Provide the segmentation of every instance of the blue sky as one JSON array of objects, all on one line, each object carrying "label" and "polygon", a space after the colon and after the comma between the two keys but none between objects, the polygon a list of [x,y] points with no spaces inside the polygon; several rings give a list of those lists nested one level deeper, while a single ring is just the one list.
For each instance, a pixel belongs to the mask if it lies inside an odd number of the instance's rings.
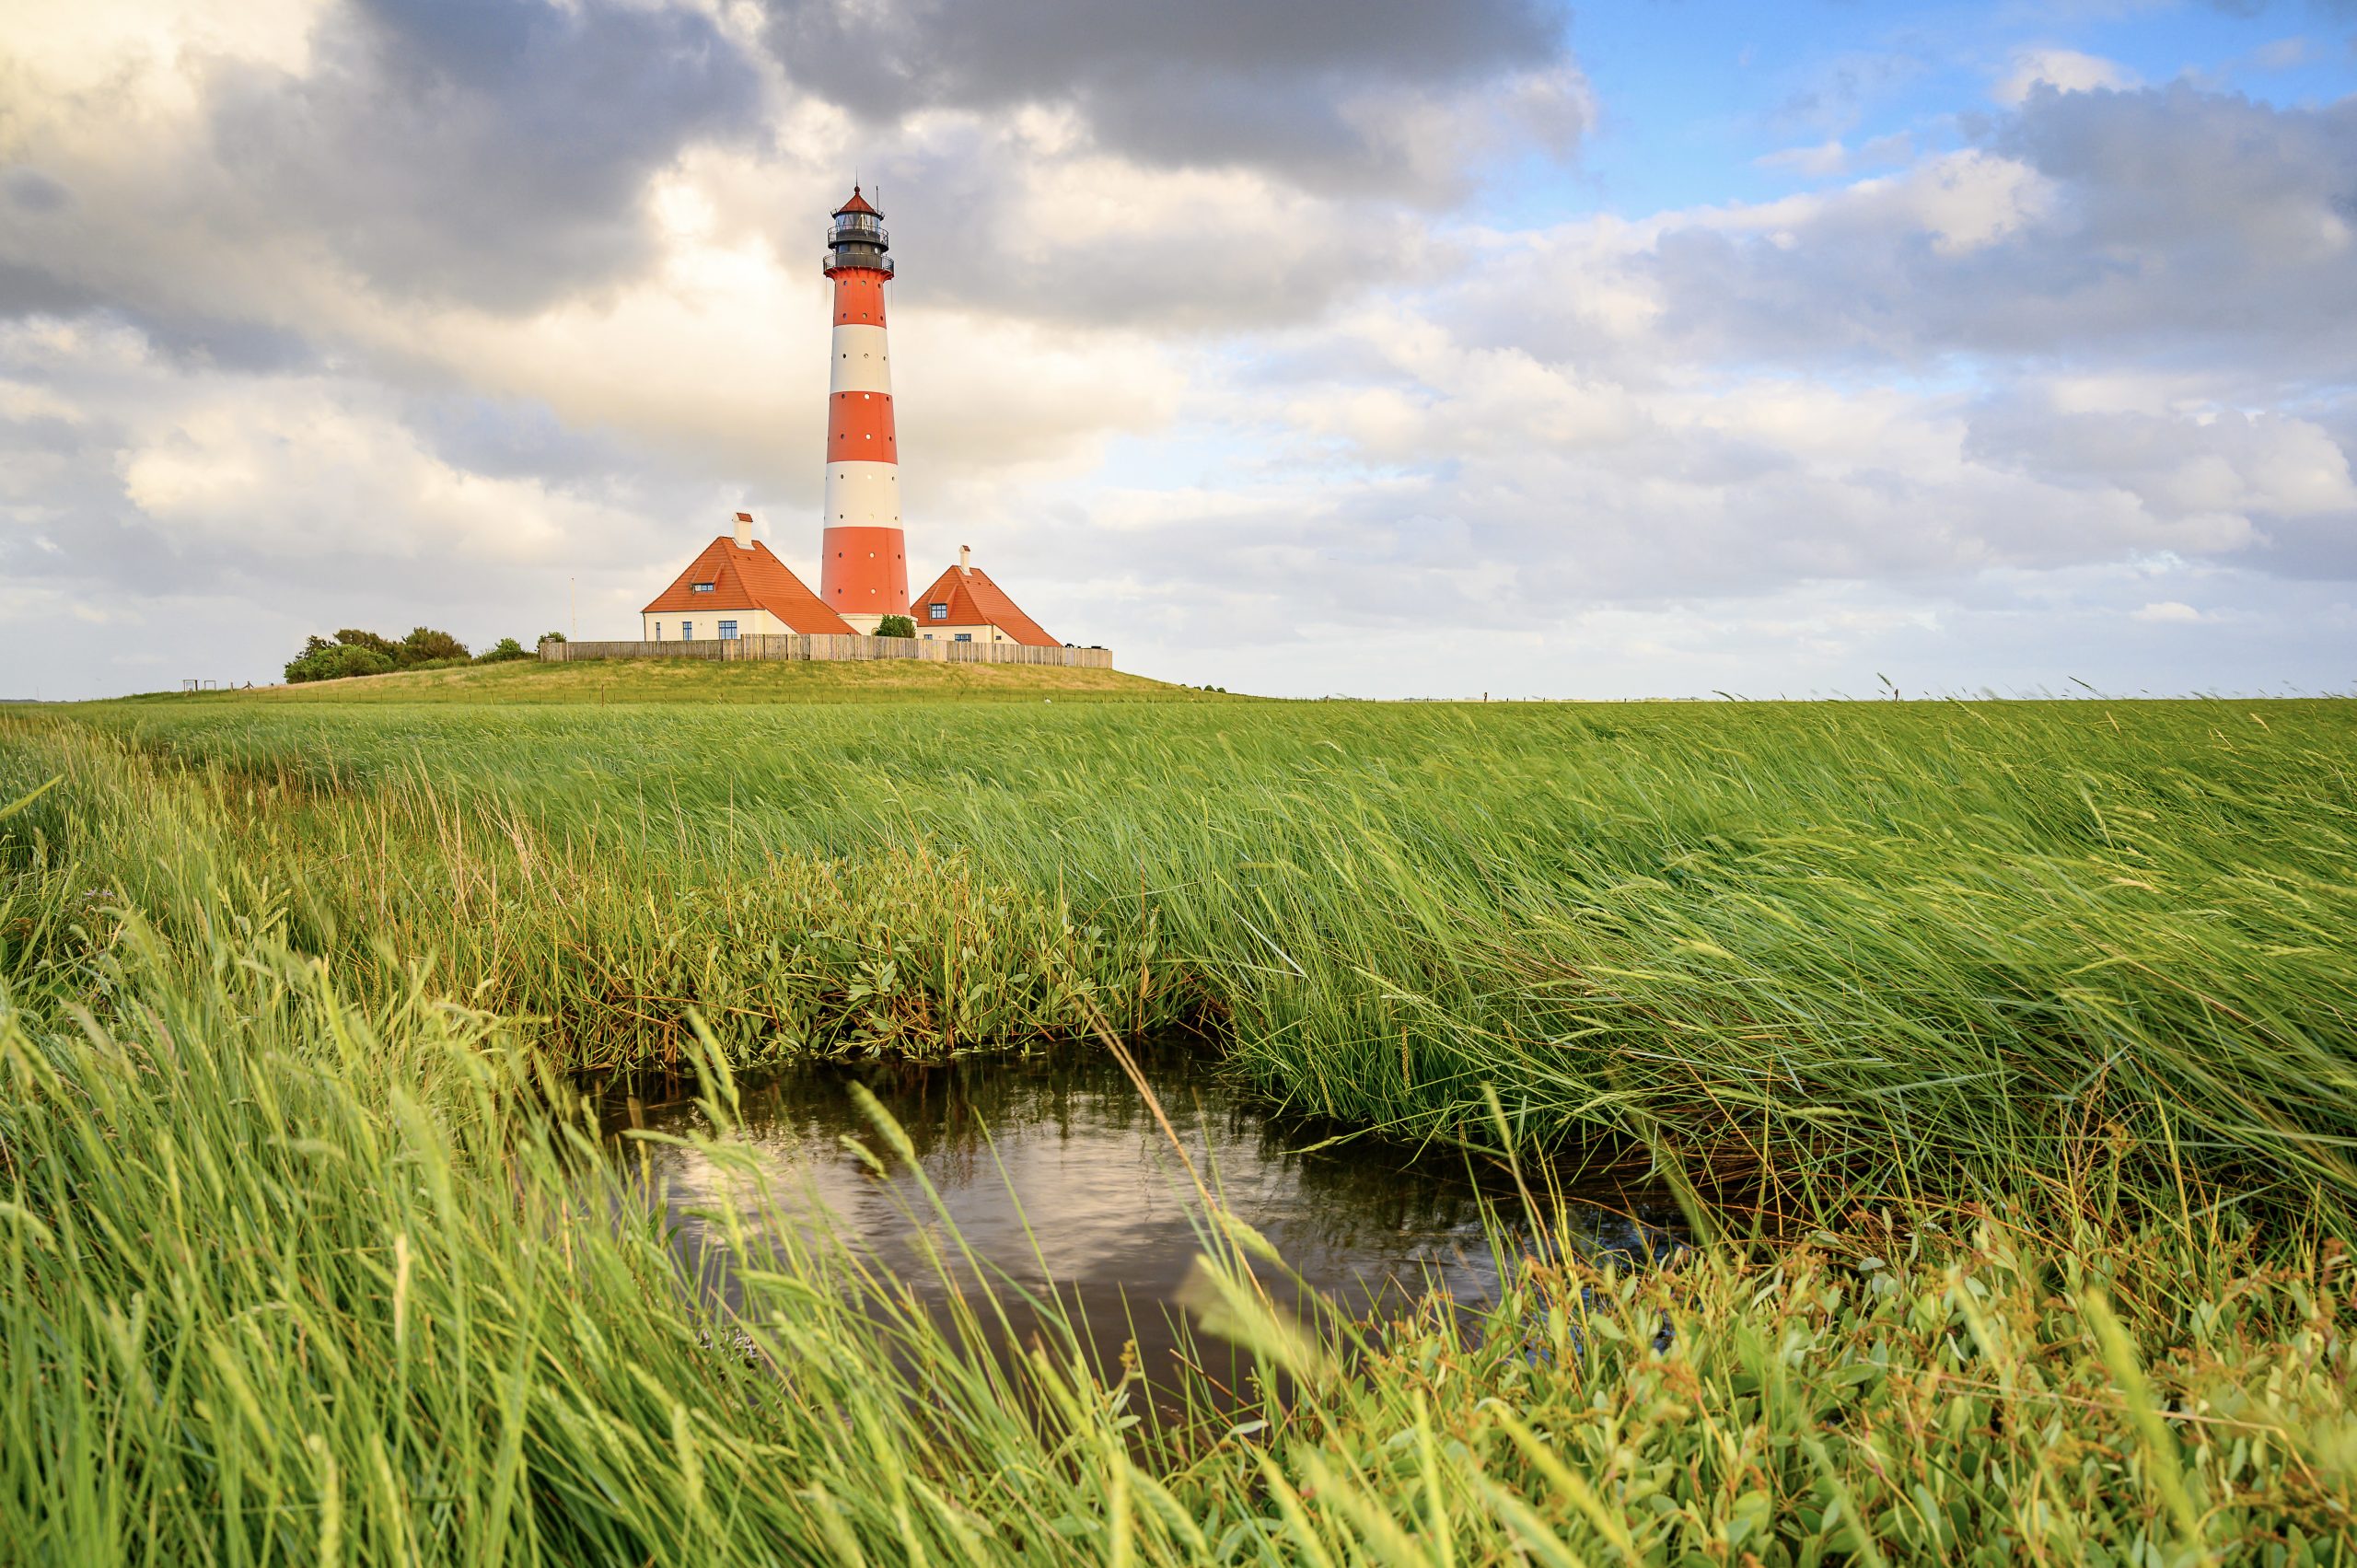
[{"label": "blue sky", "polygon": [[1572,179],[1538,178],[1506,201],[1518,221],[1541,222],[1588,209],[1637,213],[1734,201],[1764,201],[1817,181],[1803,172],[1759,163],[1775,153],[1839,140],[1854,148],[1902,134],[1922,149],[1954,147],[1965,139],[1958,120],[1988,117],[1987,88],[2024,49],[2065,48],[2119,63],[2144,81],[2165,82],[2184,75],[2274,104],[2321,104],[2348,94],[2352,79],[2350,17],[2282,5],[2246,9],[2200,5],[1877,6],[1840,0],[1756,6],[1668,0],[1655,5],[1580,8],[1567,32],[1604,110]]},{"label": "blue sky", "polygon": [[827,321],[816,237],[855,168],[882,188],[896,241],[893,354],[913,575],[966,545],[1050,630],[1154,676],[1285,694],[1610,696],[1923,691],[2347,690],[2357,656],[2357,6],[2331,3],[1942,6],[1666,3],[1560,9],[1535,0],[257,0],[250,5],[24,0],[0,46],[14,113],[0,130],[0,695],[77,695],[269,678],[310,632],[443,624],[475,644],[562,628],[628,635],[641,604],[741,506],[787,563],[814,575]]}]

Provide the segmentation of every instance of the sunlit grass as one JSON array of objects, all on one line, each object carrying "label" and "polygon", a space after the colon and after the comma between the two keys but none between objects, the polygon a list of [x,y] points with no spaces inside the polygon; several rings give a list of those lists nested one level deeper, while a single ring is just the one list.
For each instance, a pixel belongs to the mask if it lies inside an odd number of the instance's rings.
[{"label": "sunlit grass", "polygon": [[2073,1167],[2116,1144],[2133,1158],[2352,1193],[2357,1081],[2348,1045],[2357,1010],[2357,798],[2345,764],[2357,727],[2346,703],[2050,704],[1428,709],[1250,704],[1019,710],[957,706],[596,710],[499,708],[119,710],[98,733],[18,726],[19,777],[68,775],[18,826],[64,842],[72,812],[121,816],[135,840],[142,792],[168,794],[201,827],[116,860],[143,907],[168,908],[164,880],[238,875],[284,898],[296,939],[365,987],[398,987],[414,973],[477,1005],[535,1020],[541,1047],[567,1066],[674,1058],[692,1004],[741,1063],[820,1051],[927,1051],[1208,1016],[1229,1037],[1237,1063],[1292,1105],[1417,1135],[1478,1135],[1492,1085],[1524,1137],[1544,1144],[1603,1130],[1782,1182],[1872,1160],[1957,1183]]},{"label": "sunlit grass", "polygon": [[[2338,1561],[2357,1494],[2349,1240],[2357,920],[2357,713],[2338,703],[1412,709],[1198,703],[1127,706],[302,707],[227,700],[5,722],[0,803],[61,781],[1,822],[0,1555],[36,1560],[1134,1561]],[[1332,1323],[1306,1349],[1237,1297],[1230,1326],[1290,1375],[1288,1397],[1167,1428],[1049,1315],[1038,1356],[998,1359],[989,1297],[940,1322],[823,1235],[747,1252],[740,1314],[684,1289],[650,1210],[598,1150],[562,1070],[659,1061],[698,1073],[725,1127],[729,1071],[812,1051],[937,1051],[1198,1019],[1272,1096],[1398,1135],[1514,1150],[1534,1179],[1594,1146],[1656,1161],[1717,1238],[1666,1272],[1620,1274],[1559,1256],[1515,1266],[1498,1307],[1476,1319],[1434,1308],[1374,1338]]]}]

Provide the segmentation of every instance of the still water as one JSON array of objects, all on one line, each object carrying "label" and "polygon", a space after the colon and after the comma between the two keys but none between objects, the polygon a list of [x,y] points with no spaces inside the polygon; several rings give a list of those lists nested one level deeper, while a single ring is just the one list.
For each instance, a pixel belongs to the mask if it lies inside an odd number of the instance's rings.
[{"label": "still water", "polygon": [[[1160,1381],[1177,1351],[1202,1238],[1196,1188],[1165,1132],[1117,1061],[1099,1047],[1075,1047],[1029,1054],[967,1057],[943,1063],[818,1064],[741,1085],[741,1123],[728,1137],[750,1147],[768,1177],[773,1226],[807,1225],[821,1206],[841,1233],[931,1301],[951,1288],[925,1260],[924,1239],[946,1237],[936,1212],[853,1100],[847,1086],[862,1082],[905,1128],[920,1164],[969,1248],[1017,1283],[1053,1290],[1084,1319],[1101,1366],[1111,1367],[1131,1340],[1149,1377]],[[1195,1168],[1230,1211],[1266,1237],[1306,1285],[1356,1316],[1399,1308],[1434,1285],[1468,1308],[1492,1301],[1500,1284],[1493,1234],[1512,1255],[1527,1244],[1521,1202],[1506,1173],[1474,1169],[1457,1150],[1415,1153],[1369,1138],[1338,1139],[1334,1126],[1277,1116],[1191,1042],[1142,1047],[1138,1064]],[[645,1168],[671,1224],[672,1244],[691,1275],[728,1295],[717,1229],[702,1214],[742,1179],[697,1149],[631,1140],[616,1145]],[[1667,1218],[1656,1207],[1574,1202],[1566,1219],[1577,1245],[1642,1261],[1675,1245]],[[640,1088],[608,1099],[609,1132],[637,1126],[679,1135],[714,1131],[688,1088],[667,1098]],[[854,1138],[885,1161],[881,1176],[843,1142]]]}]

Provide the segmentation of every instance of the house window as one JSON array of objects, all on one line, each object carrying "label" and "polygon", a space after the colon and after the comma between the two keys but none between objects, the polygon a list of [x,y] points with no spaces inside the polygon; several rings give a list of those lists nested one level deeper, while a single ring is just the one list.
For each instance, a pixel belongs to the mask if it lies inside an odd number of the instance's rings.
[{"label": "house window", "polygon": [[693,621],[683,620],[681,623],[681,641],[693,641]]},{"label": "house window", "polygon": [[654,640],[660,641],[663,635],[662,624],[659,621],[654,623]]},{"label": "house window", "polygon": [[935,602],[928,605],[929,619],[935,621],[944,621],[947,619],[948,608],[946,602]]},{"label": "house window", "polygon": [[960,643],[970,643],[972,639],[972,634],[969,633],[958,633],[953,634],[953,641]]},{"label": "house window", "polygon": [[733,620],[724,620],[718,622],[718,635],[721,640],[735,640],[737,635],[737,622]]},{"label": "house window", "polygon": [[698,593],[709,593],[714,591],[714,582],[699,582],[691,585],[691,591]]}]

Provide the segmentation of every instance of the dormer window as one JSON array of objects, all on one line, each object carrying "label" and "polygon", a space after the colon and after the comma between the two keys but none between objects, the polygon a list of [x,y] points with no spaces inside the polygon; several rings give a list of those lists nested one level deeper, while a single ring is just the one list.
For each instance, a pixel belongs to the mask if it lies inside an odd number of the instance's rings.
[{"label": "dormer window", "polygon": [[699,582],[691,585],[691,591],[698,593],[709,593],[714,591],[714,582]]},{"label": "dormer window", "polygon": [[948,613],[948,607],[946,602],[935,602],[927,604],[929,619],[935,621],[946,621]]}]

